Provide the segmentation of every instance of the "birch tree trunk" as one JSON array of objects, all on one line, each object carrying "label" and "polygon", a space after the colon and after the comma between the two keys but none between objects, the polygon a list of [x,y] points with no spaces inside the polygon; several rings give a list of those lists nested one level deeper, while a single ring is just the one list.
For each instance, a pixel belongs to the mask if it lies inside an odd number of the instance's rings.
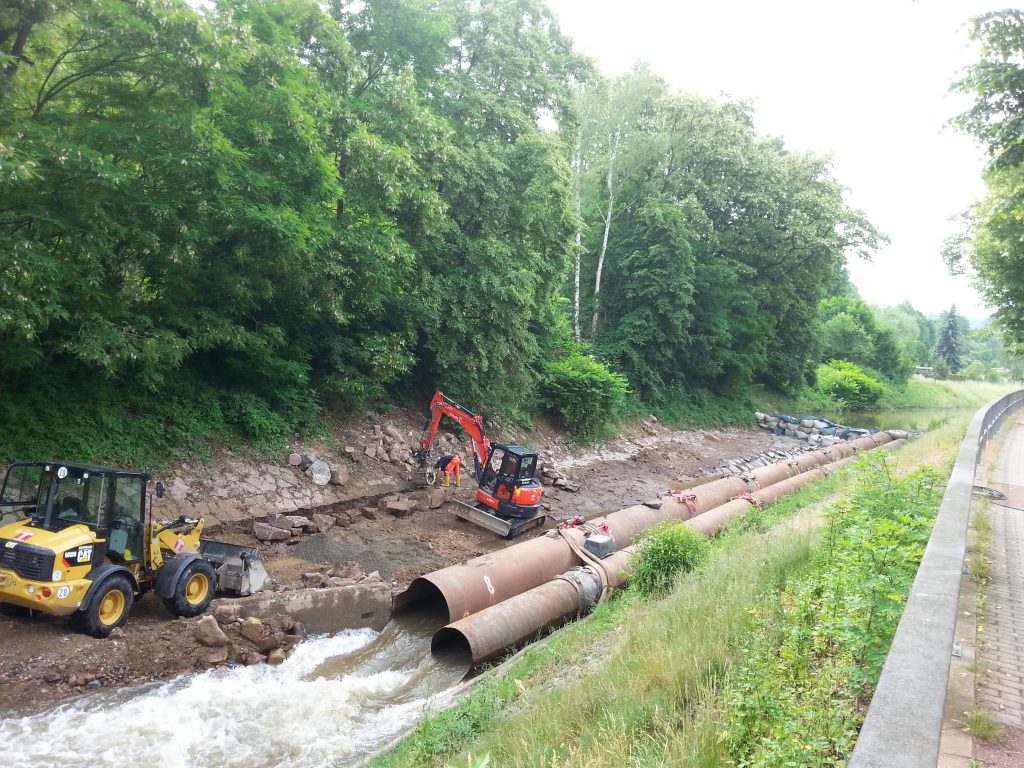
[{"label": "birch tree trunk", "polygon": [[581,340],[580,311],[580,295],[582,244],[582,172],[583,158],[582,137],[578,140],[575,150],[573,161],[575,205],[577,220],[575,239],[574,274],[573,323],[575,340],[578,344]]},{"label": "birch tree trunk", "polygon": [[606,185],[608,197],[607,213],[602,216],[604,227],[602,244],[597,263],[594,296],[594,309],[591,322],[590,335],[594,336],[599,320],[601,283],[604,260],[606,255],[614,209],[615,188],[614,183],[614,168],[619,149],[621,137],[621,130],[617,128],[608,157],[608,169],[606,177]]}]

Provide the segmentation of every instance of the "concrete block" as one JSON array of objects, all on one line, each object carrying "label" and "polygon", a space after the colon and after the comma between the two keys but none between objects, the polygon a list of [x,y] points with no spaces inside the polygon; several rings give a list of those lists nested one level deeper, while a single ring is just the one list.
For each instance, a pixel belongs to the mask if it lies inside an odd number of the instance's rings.
[{"label": "concrete block", "polygon": [[391,617],[391,587],[380,580],[367,579],[356,584],[318,589],[308,589],[275,593],[263,593],[231,601],[240,605],[240,617],[270,617],[276,614],[285,614],[304,624],[310,633],[338,632],[345,629],[366,628],[381,630]]}]

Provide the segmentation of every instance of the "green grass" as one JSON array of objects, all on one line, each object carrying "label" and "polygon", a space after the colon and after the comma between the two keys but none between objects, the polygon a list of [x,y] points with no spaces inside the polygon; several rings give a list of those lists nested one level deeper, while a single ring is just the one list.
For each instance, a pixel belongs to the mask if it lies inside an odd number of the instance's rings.
[{"label": "green grass", "polygon": [[729,763],[753,767],[842,765],[856,738],[863,705],[870,699],[930,532],[943,488],[936,471],[923,470],[901,477],[892,474],[882,455],[869,455],[849,498],[829,509],[827,527],[811,564],[779,594],[766,597],[757,610],[755,628],[742,644],[742,659],[724,687],[722,721],[725,736],[716,754]]},{"label": "green grass", "polygon": [[943,381],[920,378],[912,378],[902,387],[888,387],[877,407],[881,409],[940,408],[978,408],[990,401],[1007,393],[1020,388],[1018,384],[997,384],[973,381],[969,382]]},{"label": "green grass", "polygon": [[635,399],[628,402],[623,415],[629,419],[641,419],[652,413],[658,416],[663,422],[682,429],[700,427],[736,425],[751,425],[757,405],[748,392],[736,390],[718,392],[707,389],[688,389],[680,388],[667,393],[657,403],[646,403]]},{"label": "green grass", "polygon": [[988,711],[981,707],[976,706],[966,713],[966,726],[969,733],[977,739],[992,743],[1001,742],[1005,737],[1005,729]]},{"label": "green grass", "polygon": [[974,514],[975,534],[976,538],[971,560],[972,570],[975,577],[980,583],[988,580],[990,573],[990,562],[987,555],[989,548],[991,529],[987,500],[982,499]]},{"label": "green grass", "polygon": [[[975,409],[1002,395],[1020,388],[1020,384],[996,384],[973,381],[966,382],[933,380],[914,376],[901,386],[887,385],[879,403],[867,411],[886,410],[934,409]],[[794,396],[774,399],[769,398],[768,410],[797,413],[836,412],[843,410],[842,404],[835,401],[819,391],[808,388]]]}]

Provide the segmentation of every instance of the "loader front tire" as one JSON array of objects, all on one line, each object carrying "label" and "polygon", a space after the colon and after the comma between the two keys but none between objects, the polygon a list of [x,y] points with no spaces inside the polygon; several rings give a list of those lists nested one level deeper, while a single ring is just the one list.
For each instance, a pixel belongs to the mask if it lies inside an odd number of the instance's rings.
[{"label": "loader front tire", "polygon": [[163,600],[167,610],[176,616],[188,618],[203,614],[214,597],[216,577],[214,566],[206,560],[199,558],[189,563],[182,571],[179,576],[172,596]]},{"label": "loader front tire", "polygon": [[101,582],[84,607],[72,615],[71,624],[76,630],[97,638],[104,638],[110,635],[113,630],[123,625],[127,620],[134,601],[134,587],[130,578],[122,573],[115,573]]}]

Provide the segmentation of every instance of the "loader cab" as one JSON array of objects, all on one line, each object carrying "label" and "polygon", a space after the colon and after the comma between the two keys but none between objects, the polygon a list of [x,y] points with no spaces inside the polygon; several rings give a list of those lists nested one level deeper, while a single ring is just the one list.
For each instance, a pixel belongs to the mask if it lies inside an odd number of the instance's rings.
[{"label": "loader cab", "polygon": [[124,564],[141,562],[143,558],[143,544],[147,475],[104,467],[63,462],[47,462],[32,464],[14,464],[9,468],[0,493],[0,510],[11,510],[27,518],[29,527],[56,533],[76,525],[84,525],[91,531],[94,545],[91,555],[92,562],[100,562],[105,557]]},{"label": "loader cab", "polygon": [[533,518],[540,510],[541,483],[535,478],[538,461],[538,453],[519,445],[492,444],[490,455],[481,475],[477,500],[496,511],[501,516],[513,518]]}]

